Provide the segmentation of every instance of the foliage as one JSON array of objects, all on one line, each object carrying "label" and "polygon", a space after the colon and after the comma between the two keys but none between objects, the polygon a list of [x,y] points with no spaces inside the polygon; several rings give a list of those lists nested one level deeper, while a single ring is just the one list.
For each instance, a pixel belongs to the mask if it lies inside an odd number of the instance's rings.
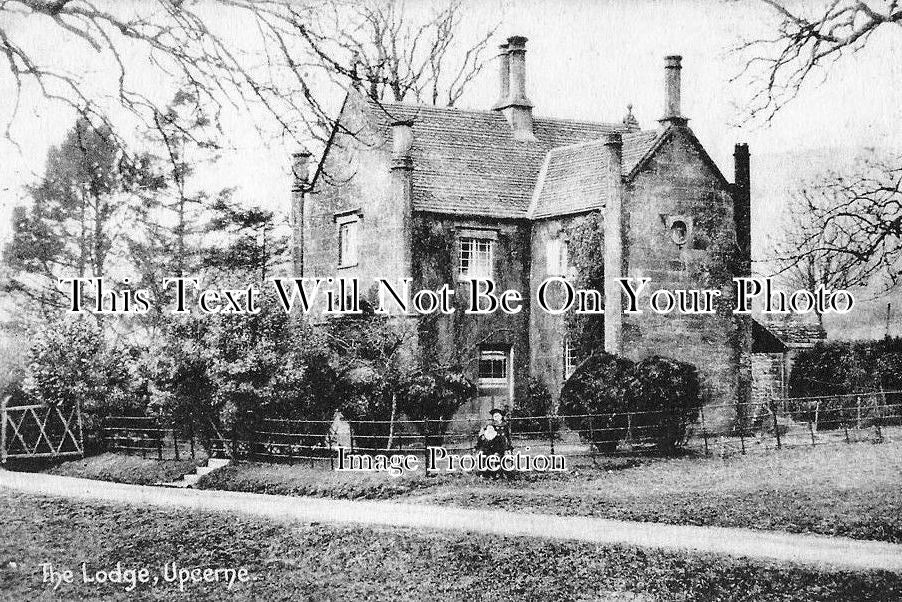
[{"label": "foliage", "polygon": [[[166,414],[193,418],[209,436],[220,436],[228,428],[253,429],[257,421],[265,418],[330,420],[337,402],[334,374],[308,332],[290,322],[290,318],[272,299],[260,301],[260,312],[253,314],[221,314],[172,318],[163,334],[163,343],[155,352],[154,378],[156,389],[155,401]],[[327,425],[320,425],[324,435]]]},{"label": "foliage", "polygon": [[814,420],[816,414],[819,428],[837,428],[863,418],[870,420],[881,414],[874,411],[874,399],[872,395],[864,398],[862,413],[860,397],[849,394],[865,392],[891,391],[883,396],[878,393],[879,403],[896,404],[902,402],[902,395],[893,392],[902,390],[902,338],[886,338],[875,341],[836,341],[822,342],[809,349],[797,350],[789,380],[789,397],[798,398],[818,397],[827,399],[787,401],[788,407],[797,419]]},{"label": "foliage", "polygon": [[447,429],[448,423],[458,409],[475,394],[476,388],[459,367],[445,369],[433,367],[411,375],[401,385],[399,410],[413,420],[422,420],[441,421],[439,429],[442,433]]},{"label": "foliage", "polygon": [[288,248],[288,237],[278,229],[279,224],[275,214],[271,211],[256,207],[241,207],[230,199],[231,191],[223,191],[211,206],[212,217],[207,225],[207,231],[224,240],[222,244],[211,244],[206,248],[203,265],[221,278],[234,281],[235,277],[242,276],[265,282],[272,274],[273,270],[284,262]]},{"label": "foliage", "polygon": [[789,389],[791,397],[827,396],[879,390],[902,390],[902,338],[885,338],[880,340],[851,342],[847,341],[820,342],[811,348],[798,350],[795,356],[789,382]]},{"label": "foliage", "polygon": [[[630,360],[598,351],[582,363],[564,385],[561,396],[559,412],[564,416],[567,424],[585,438],[591,439],[600,451],[614,451],[621,440],[628,438],[654,444],[658,450],[667,452],[684,443],[688,426],[697,420],[702,401],[699,391],[698,375],[694,366],[668,358],[653,355],[634,365]],[[598,415],[589,419],[584,414]]]},{"label": "foliage", "polygon": [[702,401],[697,370],[693,365],[661,356],[651,356],[637,363],[629,373],[625,391],[625,403],[632,414],[630,427],[636,440],[653,442],[659,450],[668,452],[685,443],[688,427],[698,419]]},{"label": "foliage", "polygon": [[[520,390],[515,398],[510,420],[512,432],[521,433],[527,433],[535,435],[547,434],[549,427],[548,419],[535,418],[551,415],[553,411],[551,394],[543,380],[531,376],[525,386]],[[552,427],[557,425],[553,422]]]},{"label": "foliage", "polygon": [[98,327],[87,320],[77,319],[51,323],[36,334],[29,355],[27,376],[24,383],[24,391],[31,398],[49,405],[69,408],[78,402],[83,414],[84,437],[88,445],[92,445],[101,439],[101,421],[107,416],[129,414],[141,411],[146,401],[146,385],[137,374],[135,358],[136,352],[109,344]]},{"label": "foliage", "polygon": [[[604,244],[603,239],[603,225],[599,214],[594,213],[575,223],[567,230],[567,247],[569,264],[575,269],[576,279],[572,286],[578,289],[605,291],[604,262],[599,259],[603,256]],[[567,335],[578,357],[586,357],[595,350],[604,348],[604,315],[599,313],[595,314],[579,314],[575,312],[568,312],[565,317]]]},{"label": "foliage", "polygon": [[18,274],[3,283],[6,290],[22,293],[45,309],[64,305],[63,295],[56,285],[59,278],[77,276],[106,276],[127,228],[121,222],[125,209],[135,201],[138,190],[146,192],[157,189],[160,184],[150,168],[150,160],[146,155],[128,156],[119,148],[111,129],[95,126],[84,119],[78,119],[62,143],[49,150],[44,175],[27,191],[32,202],[30,207],[15,207],[12,238],[3,251],[4,262]]},{"label": "foliage", "polygon": [[[627,382],[634,364],[628,359],[599,351],[593,354],[579,365],[569,379],[564,383],[559,404],[559,413],[564,416],[566,424],[584,437],[592,440],[600,451],[614,451],[619,441],[627,435],[628,420],[626,414],[628,408],[624,399]],[[589,418],[586,414],[601,415],[601,417]]]}]

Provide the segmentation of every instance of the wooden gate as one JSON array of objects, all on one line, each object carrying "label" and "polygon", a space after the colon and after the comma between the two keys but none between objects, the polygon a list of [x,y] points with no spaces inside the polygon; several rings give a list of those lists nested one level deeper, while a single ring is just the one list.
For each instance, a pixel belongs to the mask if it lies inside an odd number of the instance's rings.
[{"label": "wooden gate", "polygon": [[40,458],[84,455],[81,416],[77,402],[69,409],[41,404],[35,404],[16,406],[8,406],[9,396],[0,401],[0,459],[0,463],[5,463],[8,458]]}]

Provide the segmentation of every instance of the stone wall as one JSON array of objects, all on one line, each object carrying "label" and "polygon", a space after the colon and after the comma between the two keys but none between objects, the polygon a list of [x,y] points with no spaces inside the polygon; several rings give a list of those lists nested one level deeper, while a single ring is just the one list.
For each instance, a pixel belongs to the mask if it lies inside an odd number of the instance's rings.
[{"label": "stone wall", "polygon": [[767,401],[769,395],[771,399],[784,397],[787,395],[788,373],[786,362],[786,355],[782,353],[755,353],[751,355],[752,369],[752,386],[751,401],[756,406]]},{"label": "stone wall", "polygon": [[[681,127],[658,151],[627,187],[624,203],[626,275],[634,278],[647,277],[652,279],[647,292],[659,289],[719,289],[721,296],[714,315],[655,314],[646,308],[642,315],[624,315],[623,336],[623,354],[635,360],[654,354],[666,355],[698,366],[708,405],[734,405],[748,400],[751,377],[749,361],[743,361],[743,351],[750,349],[751,323],[748,318],[732,316],[734,292],[732,282],[739,261],[733,212],[733,199],[727,183],[718,175],[688,131]],[[730,428],[735,418],[735,410],[706,411],[706,423],[722,430]],[[678,217],[689,221],[689,240],[682,246],[674,242],[668,227],[671,220]]]},{"label": "stone wall", "polygon": [[[358,135],[337,132],[313,191],[308,194],[304,209],[304,276],[315,277],[359,278],[362,295],[372,292],[372,285],[377,277],[400,278],[410,274],[404,251],[410,241],[407,200],[399,192],[398,174],[391,169],[390,143],[380,133],[367,128],[361,110],[356,106],[352,94],[342,114],[342,127]],[[356,266],[338,267],[338,217],[358,211],[359,260]]]},{"label": "stone wall", "polygon": [[[568,333],[568,317],[564,315],[554,315],[534,307],[530,320],[530,363],[532,374],[544,381],[554,401],[558,399],[565,379],[564,368],[564,340]],[[542,220],[533,223],[531,238],[531,252],[533,259],[530,268],[530,279],[529,294],[531,299],[535,300],[538,287],[549,276],[559,274],[550,274],[547,267],[546,246],[550,240],[557,239],[571,246],[569,251],[571,267],[575,262],[576,249],[572,248],[571,235],[574,231],[587,223],[591,216],[599,216],[598,212]],[[552,303],[560,303],[562,299],[559,288],[555,286],[549,296]],[[596,257],[600,257],[603,249],[597,249]]]}]

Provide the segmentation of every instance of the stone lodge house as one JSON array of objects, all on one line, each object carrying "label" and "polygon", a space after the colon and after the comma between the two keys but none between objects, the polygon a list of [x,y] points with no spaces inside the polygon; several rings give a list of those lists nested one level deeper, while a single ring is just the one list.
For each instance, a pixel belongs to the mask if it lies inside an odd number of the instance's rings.
[{"label": "stone lodge house", "polygon": [[[751,318],[733,315],[733,277],[750,273],[749,151],[746,144],[735,145],[735,181],[728,182],[697,139],[680,109],[681,56],[667,56],[664,67],[664,111],[654,128],[642,129],[631,111],[619,122],[594,122],[538,117],[526,93],[526,39],[515,35],[502,45],[499,57],[500,94],[494,106],[484,112],[410,104],[379,104],[353,91],[347,97],[322,158],[315,163],[308,152],[295,155],[295,183],[292,209],[295,275],[360,279],[362,285],[378,278],[413,278],[412,290],[455,286],[455,298],[467,298],[470,277],[493,277],[498,290],[517,289],[524,294],[524,310],[516,314],[419,316],[417,351],[443,362],[460,362],[478,385],[478,395],[457,416],[485,416],[492,406],[510,406],[532,376],[543,380],[555,398],[585,349],[575,349],[568,334],[567,317],[538,310],[532,304],[538,285],[549,276],[578,277],[573,244],[593,223],[601,244],[592,257],[596,266],[603,267],[605,312],[598,334],[599,346],[635,360],[656,353],[696,364],[712,406],[748,401],[751,390]],[[722,290],[722,301],[715,315],[624,314],[622,293],[614,277],[651,277],[653,288]],[[708,422],[732,423],[734,411],[707,414]]]}]

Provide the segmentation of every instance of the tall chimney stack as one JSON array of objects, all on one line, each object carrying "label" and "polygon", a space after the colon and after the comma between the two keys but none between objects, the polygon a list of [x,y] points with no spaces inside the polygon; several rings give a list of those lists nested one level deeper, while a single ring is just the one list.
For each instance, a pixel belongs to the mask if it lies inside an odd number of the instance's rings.
[{"label": "tall chimney stack", "polygon": [[305,149],[292,153],[292,170],[293,174],[292,195],[292,201],[290,215],[292,234],[292,258],[294,274],[302,277],[304,266],[304,218],[305,198],[310,186],[310,177],[309,173],[312,158],[312,154]]},{"label": "tall chimney stack", "polygon": [[498,99],[493,108],[495,110],[499,110],[505,106],[510,90],[510,66],[508,50],[508,43],[499,44],[499,53],[497,57],[499,68],[499,94]]},{"label": "tall chimney stack", "polygon": [[[394,223],[397,240],[410,240],[413,224],[412,182],[414,165],[412,151],[414,143],[413,120],[399,120],[392,123],[392,144],[391,185],[394,198],[401,211],[391,212],[393,216],[383,218],[390,229]],[[396,245],[394,258],[387,266],[388,270],[400,277],[413,277],[413,255],[409,244]]]},{"label": "tall chimney stack", "polygon": [[741,143],[734,146],[734,185],[733,189],[734,205],[734,218],[737,240],[741,255],[741,264],[745,275],[750,275],[751,271],[751,202],[750,179],[750,156],[748,144]]},{"label": "tall chimney stack", "polygon": [[513,36],[508,38],[507,47],[509,78],[509,92],[507,98],[495,108],[502,111],[512,128],[514,139],[525,141],[536,141],[533,130],[532,102],[526,97],[526,84],[525,45],[527,38],[520,36]]},{"label": "tall chimney stack", "polygon": [[604,291],[604,351],[613,354],[620,354],[622,347],[622,331],[623,309],[620,283],[615,279],[623,277],[623,245],[622,241],[623,223],[622,143],[622,136],[618,131],[607,134],[604,144],[609,153],[610,166],[606,173],[608,196],[605,204],[603,220],[604,249],[603,262],[605,280]]},{"label": "tall chimney stack", "polygon": [[678,125],[685,125],[688,120],[681,115],[681,63],[682,57],[678,55],[670,55],[665,57],[665,102],[664,117],[658,121],[663,125],[671,124]]}]

